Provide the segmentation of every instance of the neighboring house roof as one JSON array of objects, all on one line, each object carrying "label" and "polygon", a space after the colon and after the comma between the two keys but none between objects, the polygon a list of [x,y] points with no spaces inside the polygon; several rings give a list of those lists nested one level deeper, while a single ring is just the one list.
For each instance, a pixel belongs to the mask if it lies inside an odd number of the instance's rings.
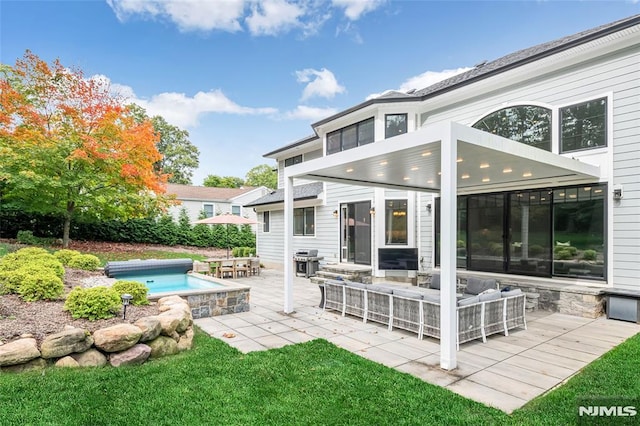
[{"label": "neighboring house roof", "polygon": [[255,190],[257,188],[249,186],[237,188],[224,188],[197,186],[174,184],[167,184],[167,194],[175,194],[178,200],[212,201],[229,201],[239,196]]},{"label": "neighboring house roof", "polygon": [[470,70],[434,84],[425,88],[408,93],[388,92],[382,96],[371,99],[312,124],[314,128],[332,121],[375,103],[390,103],[423,101],[427,99],[509,70],[563,51],[636,25],[640,23],[640,15],[633,16],[587,30],[552,41],[544,43],[509,54],[493,61],[483,62]]},{"label": "neighboring house roof", "polygon": [[[293,187],[293,197],[295,201],[317,198],[323,191],[323,182],[315,182]],[[248,207],[264,205],[280,203],[284,202],[284,189],[279,189],[272,192],[245,205],[245,207]]]}]

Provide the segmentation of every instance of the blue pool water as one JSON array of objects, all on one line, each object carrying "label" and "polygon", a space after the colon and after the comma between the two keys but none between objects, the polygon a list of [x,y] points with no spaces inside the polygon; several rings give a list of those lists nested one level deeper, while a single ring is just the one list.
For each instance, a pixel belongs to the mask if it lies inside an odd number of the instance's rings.
[{"label": "blue pool water", "polygon": [[194,290],[203,289],[210,289],[224,286],[218,283],[202,279],[186,274],[154,274],[152,275],[140,275],[120,276],[117,280],[124,280],[137,281],[146,285],[149,289],[149,294]]}]

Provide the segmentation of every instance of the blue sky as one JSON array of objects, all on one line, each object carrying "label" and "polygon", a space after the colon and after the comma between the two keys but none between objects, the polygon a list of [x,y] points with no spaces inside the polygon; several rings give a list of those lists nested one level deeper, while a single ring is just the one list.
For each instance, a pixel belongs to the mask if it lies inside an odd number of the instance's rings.
[{"label": "blue sky", "polygon": [[640,13],[639,1],[469,1],[307,0],[209,0],[205,1],[173,0],[42,1],[0,0],[0,62],[11,65],[29,49],[48,62],[58,57],[64,65],[82,68],[87,76],[100,75],[110,80],[114,89],[146,108],[150,115],[163,115],[169,122],[189,131],[191,140],[200,150],[200,167],[194,174],[193,183],[199,186],[208,174],[243,177],[254,165],[274,163],[261,155],[312,133],[310,124],[390,89],[418,89],[461,70],[514,51]]}]

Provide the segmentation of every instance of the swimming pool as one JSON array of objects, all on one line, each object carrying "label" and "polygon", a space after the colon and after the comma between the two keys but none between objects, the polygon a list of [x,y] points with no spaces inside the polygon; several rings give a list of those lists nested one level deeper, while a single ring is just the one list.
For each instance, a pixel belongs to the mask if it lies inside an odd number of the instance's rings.
[{"label": "swimming pool", "polygon": [[142,275],[139,274],[135,275],[126,275],[117,277],[120,280],[125,280],[141,282],[149,288],[149,295],[152,296],[161,293],[176,293],[180,292],[225,287],[221,283],[197,277],[191,274],[156,274]]}]

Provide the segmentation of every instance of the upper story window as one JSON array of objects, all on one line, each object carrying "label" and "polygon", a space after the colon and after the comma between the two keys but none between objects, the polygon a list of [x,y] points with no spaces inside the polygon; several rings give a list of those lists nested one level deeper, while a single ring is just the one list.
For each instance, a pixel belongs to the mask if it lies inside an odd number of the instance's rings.
[{"label": "upper story window", "polygon": [[264,211],[263,214],[263,233],[269,233],[270,231],[270,212],[268,211]]},{"label": "upper story window", "polygon": [[326,150],[327,154],[331,154],[353,148],[370,143],[374,142],[374,119],[370,118],[327,134],[327,148]]},{"label": "upper story window", "polygon": [[240,216],[241,214],[241,206],[237,205],[232,205],[231,207],[231,211],[232,215],[235,215]]},{"label": "upper story window", "polygon": [[303,161],[303,157],[302,154],[296,156],[285,159],[284,164],[285,167],[301,163]]},{"label": "upper story window", "polygon": [[561,125],[560,134],[560,147],[561,152],[567,152],[602,147],[607,146],[607,98],[598,99],[560,108],[560,121]]},{"label": "upper story window", "polygon": [[385,236],[386,244],[401,244],[406,245],[408,242],[408,232],[407,209],[407,200],[386,200],[385,217]]},{"label": "upper story window", "polygon": [[214,205],[212,204],[203,204],[203,209],[205,216],[205,218],[212,217],[214,216]]},{"label": "upper story window", "polygon": [[293,220],[294,230],[293,234],[296,236],[315,236],[315,207],[308,207],[306,208],[295,208],[294,211]]},{"label": "upper story window", "polygon": [[472,127],[485,131],[519,142],[542,149],[547,151],[551,151],[551,119],[552,113],[550,109],[539,106],[529,105],[519,105],[521,106],[508,107],[494,112],[477,121]]},{"label": "upper story window", "polygon": [[402,134],[407,133],[407,114],[386,114],[385,117],[385,138],[390,138]]}]

